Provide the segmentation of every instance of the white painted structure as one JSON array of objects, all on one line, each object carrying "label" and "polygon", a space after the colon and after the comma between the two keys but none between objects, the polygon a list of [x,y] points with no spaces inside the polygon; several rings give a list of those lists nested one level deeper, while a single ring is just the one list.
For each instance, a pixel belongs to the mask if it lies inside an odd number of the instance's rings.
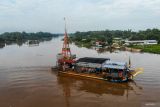
[{"label": "white painted structure", "polygon": [[157,40],[143,40],[129,41],[128,40],[126,41],[125,42],[126,45],[133,44],[146,45],[151,45],[158,44]]},{"label": "white painted structure", "polygon": [[159,43],[155,40],[145,40],[144,44],[157,44]]}]

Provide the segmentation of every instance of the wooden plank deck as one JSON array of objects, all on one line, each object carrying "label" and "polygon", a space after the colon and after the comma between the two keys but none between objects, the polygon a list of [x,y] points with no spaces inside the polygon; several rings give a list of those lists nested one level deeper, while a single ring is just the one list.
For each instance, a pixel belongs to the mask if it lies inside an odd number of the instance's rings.
[{"label": "wooden plank deck", "polygon": [[77,73],[73,71],[68,71],[62,72],[64,71],[59,71],[59,73],[64,74],[75,76],[83,77],[88,78],[96,79],[101,80],[106,80],[108,79],[104,79],[102,76],[94,74],[90,74],[84,73],[86,74],[82,73]]}]

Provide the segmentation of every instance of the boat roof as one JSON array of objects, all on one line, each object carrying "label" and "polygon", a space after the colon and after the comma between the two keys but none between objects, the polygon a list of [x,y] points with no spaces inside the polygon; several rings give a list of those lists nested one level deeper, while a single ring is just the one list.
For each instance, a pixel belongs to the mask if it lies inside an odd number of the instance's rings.
[{"label": "boat roof", "polygon": [[127,66],[127,62],[122,62],[112,61],[108,61],[102,66],[105,68],[118,69],[125,69]]},{"label": "boat roof", "polygon": [[107,61],[107,60],[111,60],[108,58],[99,58],[87,57],[83,57],[85,58],[81,58],[77,60],[77,62],[81,62],[92,63],[96,63],[101,64]]}]

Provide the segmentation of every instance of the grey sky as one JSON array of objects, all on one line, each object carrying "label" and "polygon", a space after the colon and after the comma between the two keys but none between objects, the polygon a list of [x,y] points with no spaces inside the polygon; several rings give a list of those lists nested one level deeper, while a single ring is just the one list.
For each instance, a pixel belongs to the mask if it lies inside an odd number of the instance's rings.
[{"label": "grey sky", "polygon": [[0,0],[0,33],[8,31],[10,32],[15,31],[19,31],[34,32],[43,31],[47,32],[60,33],[64,32],[64,26],[63,17],[65,16],[67,19],[68,31],[71,32],[79,31],[98,30],[103,30],[107,29],[116,30],[114,29],[125,30],[129,29],[136,30],[141,30],[149,28],[160,28],[160,0]]}]

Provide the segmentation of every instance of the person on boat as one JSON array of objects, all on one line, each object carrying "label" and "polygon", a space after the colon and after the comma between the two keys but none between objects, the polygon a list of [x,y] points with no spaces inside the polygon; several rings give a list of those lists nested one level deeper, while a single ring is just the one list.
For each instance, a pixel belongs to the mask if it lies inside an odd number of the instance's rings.
[{"label": "person on boat", "polygon": [[63,70],[64,72],[65,70],[65,65],[62,66]]},{"label": "person on boat", "polygon": [[107,76],[106,70],[102,70],[102,77],[105,79]]},{"label": "person on boat", "polygon": [[89,68],[88,71],[88,73],[91,73],[92,72],[92,68]]},{"label": "person on boat", "polygon": [[122,78],[123,76],[123,71],[120,70],[118,73],[119,77]]},{"label": "person on boat", "polygon": [[75,68],[73,64],[72,67],[72,71],[75,71]]},{"label": "person on boat", "polygon": [[100,70],[99,68],[95,68],[96,74],[99,74]]},{"label": "person on boat", "polygon": [[63,71],[66,71],[66,63],[64,62],[63,66],[62,64]]}]

